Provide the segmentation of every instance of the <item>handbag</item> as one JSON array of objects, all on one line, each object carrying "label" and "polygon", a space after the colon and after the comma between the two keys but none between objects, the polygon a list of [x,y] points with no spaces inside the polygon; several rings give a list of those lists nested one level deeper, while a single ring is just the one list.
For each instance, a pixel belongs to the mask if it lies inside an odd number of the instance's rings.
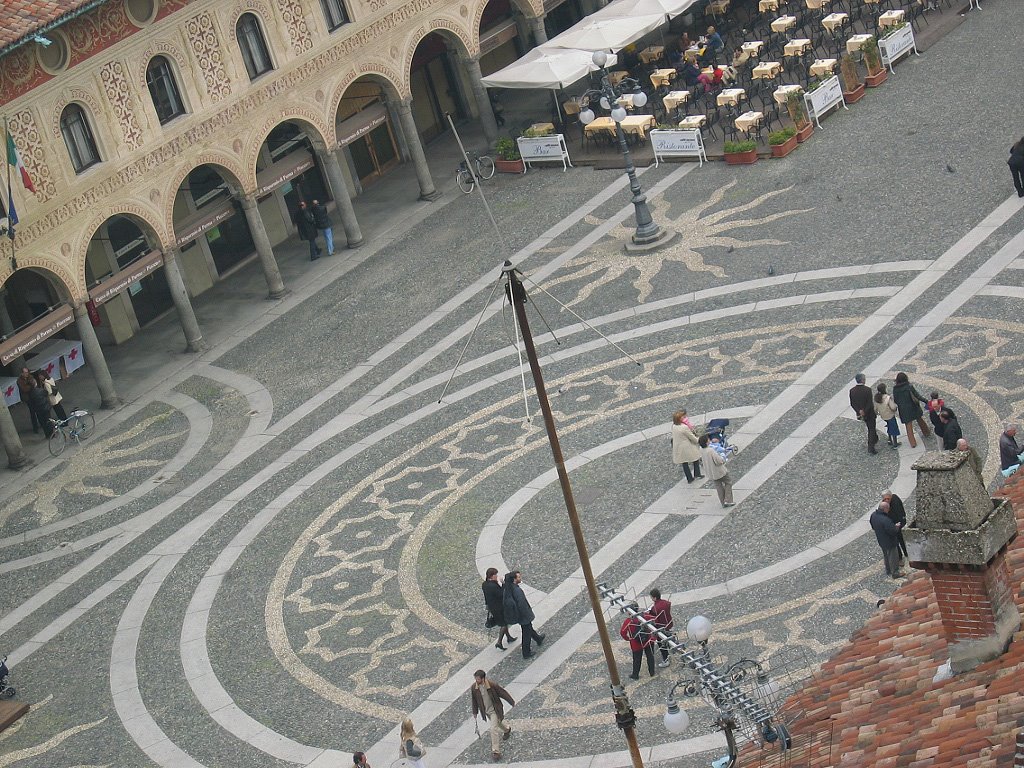
[{"label": "handbag", "polygon": [[492,613],[488,609],[486,616],[485,623],[485,627],[489,629],[497,626],[497,622],[495,618]]}]

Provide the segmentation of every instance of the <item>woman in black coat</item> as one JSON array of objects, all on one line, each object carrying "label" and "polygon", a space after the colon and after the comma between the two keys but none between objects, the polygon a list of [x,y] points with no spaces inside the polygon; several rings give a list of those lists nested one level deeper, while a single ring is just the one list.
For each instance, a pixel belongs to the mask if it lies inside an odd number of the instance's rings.
[{"label": "woman in black coat", "polygon": [[928,437],[931,433],[927,423],[924,418],[920,404],[929,402],[921,396],[909,381],[907,374],[900,371],[896,376],[892,396],[897,405],[900,422],[905,425],[908,440],[910,447],[916,447],[916,441],[913,430],[913,422],[917,421],[923,436]]},{"label": "woman in black coat", "polygon": [[492,626],[499,626],[499,635],[495,647],[501,650],[506,650],[502,644],[502,640],[507,638],[510,643],[516,640],[508,631],[508,623],[505,617],[503,598],[503,589],[498,580],[498,570],[492,567],[487,569],[485,579],[482,584],[482,589],[486,607],[493,621]]},{"label": "woman in black coat", "polygon": [[45,388],[39,384],[36,376],[32,381],[36,384],[28,393],[28,398],[27,405],[38,421],[43,427],[45,436],[48,438],[52,435],[54,428],[52,422],[51,406],[48,394]]}]

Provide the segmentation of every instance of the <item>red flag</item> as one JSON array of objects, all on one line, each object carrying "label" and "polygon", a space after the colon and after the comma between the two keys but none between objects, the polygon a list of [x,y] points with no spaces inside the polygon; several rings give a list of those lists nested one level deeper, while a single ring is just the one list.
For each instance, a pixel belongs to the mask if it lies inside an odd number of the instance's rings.
[{"label": "red flag", "polygon": [[8,163],[19,171],[23,185],[30,192],[35,193],[35,189],[32,181],[23,163],[12,136],[8,131],[7,136],[7,157]]}]

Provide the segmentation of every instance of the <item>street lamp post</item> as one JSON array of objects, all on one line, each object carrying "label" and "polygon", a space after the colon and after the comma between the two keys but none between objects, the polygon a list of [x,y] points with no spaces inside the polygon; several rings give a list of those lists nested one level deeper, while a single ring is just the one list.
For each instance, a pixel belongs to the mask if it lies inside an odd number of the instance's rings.
[{"label": "street lamp post", "polygon": [[626,116],[626,110],[616,101],[627,88],[632,95],[634,107],[643,107],[647,102],[647,96],[639,87],[638,81],[626,77],[620,82],[626,86],[617,90],[609,81],[605,67],[607,56],[603,51],[595,51],[592,57],[594,63],[601,71],[601,85],[599,89],[590,89],[580,99],[589,105],[579,113],[580,120],[585,126],[594,121],[596,115],[588,103],[596,98],[601,107],[610,111],[610,117],[614,121],[619,148],[624,158],[626,174],[629,180],[637,225],[630,242],[626,246],[627,250],[652,250],[663,246],[673,239],[675,233],[661,228],[654,220],[636,173],[621,122]]}]

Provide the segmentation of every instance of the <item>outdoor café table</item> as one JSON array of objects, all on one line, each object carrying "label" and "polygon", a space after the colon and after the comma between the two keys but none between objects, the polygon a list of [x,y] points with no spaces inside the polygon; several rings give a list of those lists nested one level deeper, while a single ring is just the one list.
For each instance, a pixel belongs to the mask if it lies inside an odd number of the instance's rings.
[{"label": "outdoor caf\u00e9 table", "polygon": [[768,61],[770,62],[762,62],[753,68],[752,73],[752,77],[756,79],[774,79],[781,70],[781,63]]},{"label": "outdoor caf\u00e9 table", "polygon": [[737,105],[741,101],[745,99],[745,91],[741,88],[729,88],[720,92],[717,97],[717,106],[723,106],[728,104]]},{"label": "outdoor caf\u00e9 table", "polygon": [[[637,116],[628,116],[622,120],[620,124],[625,134],[635,136],[641,139],[645,139],[647,129],[657,124],[653,115],[639,115]],[[616,137],[615,123],[610,117],[599,117],[584,128],[587,135],[605,133]]]},{"label": "outdoor caf\u00e9 table", "polygon": [[816,59],[811,66],[809,71],[812,76],[823,77],[833,74],[837,59],[828,58],[826,59]]},{"label": "outdoor caf\u00e9 table", "polygon": [[729,8],[730,0],[714,0],[707,6],[707,13],[714,15],[724,15]]},{"label": "outdoor caf\u00e9 table", "polygon": [[570,99],[562,103],[563,112],[568,116],[577,115],[581,112],[581,105],[579,101],[575,99]]},{"label": "outdoor caf\u00e9 table", "polygon": [[848,14],[840,12],[829,14],[822,19],[822,23],[825,28],[834,33],[839,28],[843,27],[848,21]]},{"label": "outdoor caf\u00e9 table", "polygon": [[694,115],[692,116],[688,116],[679,122],[678,125],[681,128],[691,130],[700,128],[706,121],[706,115]]},{"label": "outdoor caf\u00e9 table", "polygon": [[890,10],[881,14],[878,18],[879,27],[884,28],[896,25],[903,22],[905,14],[904,10],[900,9],[896,10]]},{"label": "outdoor caf\u00e9 table", "polygon": [[872,38],[872,35],[866,34],[856,34],[848,38],[846,46],[849,53],[853,53],[859,51],[863,45],[865,43]]},{"label": "outdoor caf\u00e9 table", "polygon": [[793,39],[784,46],[784,56],[799,56],[803,54],[805,50],[811,47],[811,39]]},{"label": "outdoor caf\u00e9 table", "polygon": [[634,94],[622,94],[616,99],[616,103],[628,110],[633,110],[634,108],[633,98]]},{"label": "outdoor caf\u00e9 table", "polygon": [[660,45],[652,45],[640,52],[639,57],[642,63],[649,64],[657,61],[662,58],[664,51],[664,46]]},{"label": "outdoor caf\u00e9 table", "polygon": [[688,61],[695,61],[699,54],[699,47],[695,45],[686,49],[684,53],[684,59]]},{"label": "outdoor caf\u00e9 table", "polygon": [[663,97],[663,104],[667,110],[675,109],[681,104],[688,102],[691,95],[688,90],[683,90],[681,91],[674,91],[670,92]]},{"label": "outdoor caf\u00e9 table", "polygon": [[774,91],[774,100],[781,105],[787,104],[790,93],[801,93],[803,90],[801,86],[793,84],[789,84],[781,86]]},{"label": "outdoor caf\u00e9 table", "polygon": [[673,68],[666,68],[664,69],[658,69],[653,71],[650,76],[651,83],[656,88],[663,85],[668,85],[676,75],[676,70]]},{"label": "outdoor caf\u00e9 table", "polygon": [[774,11],[778,11],[779,7],[779,0],[759,0],[758,8],[760,12]]},{"label": "outdoor caf\u00e9 table", "polygon": [[554,133],[555,127],[553,123],[547,122],[542,123],[534,123],[529,128],[530,131],[538,136],[545,135],[550,135]]},{"label": "outdoor caf\u00e9 table", "polygon": [[806,7],[811,10],[818,10],[831,1],[832,0],[806,0]]},{"label": "outdoor caf\u00e9 table", "polygon": [[742,43],[741,47],[744,52],[752,56],[756,56],[759,55],[764,46],[764,41],[747,41]]},{"label": "outdoor caf\u00e9 table", "polygon": [[617,85],[625,78],[629,76],[629,71],[619,70],[608,71],[608,77],[609,81],[613,86]]},{"label": "outdoor caf\u00e9 table", "polygon": [[786,15],[773,20],[770,25],[772,30],[776,32],[783,32],[796,26],[797,20],[795,16]]},{"label": "outdoor caf\u00e9 table", "polygon": [[735,125],[737,129],[745,133],[749,133],[752,128],[763,122],[763,113],[756,111],[749,111],[742,114],[735,119]]}]

